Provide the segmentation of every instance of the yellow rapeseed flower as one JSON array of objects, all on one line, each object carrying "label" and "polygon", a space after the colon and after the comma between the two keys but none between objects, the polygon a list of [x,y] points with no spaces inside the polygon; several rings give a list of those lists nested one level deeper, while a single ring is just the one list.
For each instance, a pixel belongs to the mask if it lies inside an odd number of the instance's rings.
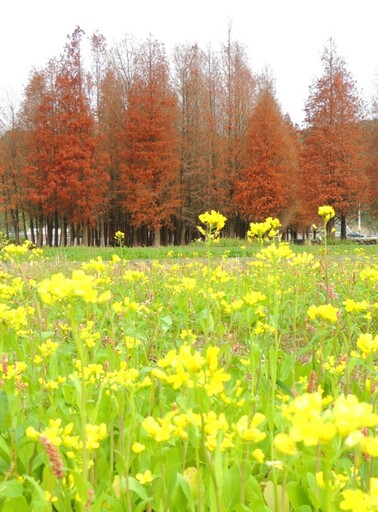
[{"label": "yellow rapeseed flower", "polygon": [[357,342],[357,347],[362,351],[361,357],[366,360],[367,355],[372,354],[370,353],[378,352],[378,335],[377,335],[373,338],[372,334],[368,333],[363,333],[359,335]]},{"label": "yellow rapeseed flower", "polygon": [[337,315],[339,310],[335,307],[330,304],[326,304],[318,306],[313,305],[308,308],[307,313],[310,319],[313,320],[319,319],[331,323],[335,323],[339,320]]},{"label": "yellow rapeseed flower", "polygon": [[297,452],[297,448],[296,444],[293,440],[288,434],[284,433],[278,433],[274,438],[274,446],[281,452],[288,455],[295,455]]},{"label": "yellow rapeseed flower", "polygon": [[332,412],[335,425],[339,433],[343,436],[347,436],[352,432],[360,429],[364,427],[372,427],[378,424],[378,414],[373,413],[373,405],[365,402],[359,402],[357,397],[354,395],[347,395],[349,396],[340,395],[335,401]]},{"label": "yellow rapeseed flower", "polygon": [[366,300],[360,301],[362,302],[357,302],[352,299],[347,299],[342,303],[345,305],[345,309],[347,313],[354,312],[359,312],[364,311],[369,308],[369,304]]},{"label": "yellow rapeseed flower", "polygon": [[335,217],[335,211],[332,206],[320,206],[318,209],[318,215],[324,218],[325,222],[328,222],[330,219]]},{"label": "yellow rapeseed flower", "polygon": [[140,453],[145,450],[146,446],[138,442],[134,442],[131,448],[134,453]]},{"label": "yellow rapeseed flower", "polygon": [[227,218],[220,213],[214,210],[211,210],[211,212],[206,212],[200,215],[199,216],[199,220],[204,224],[210,226],[215,226],[216,230],[219,231],[225,226],[225,221],[226,223]]},{"label": "yellow rapeseed flower", "polygon": [[152,482],[154,478],[150,470],[147,470],[143,473],[138,473],[136,476],[136,478],[142,485],[147,484]]}]

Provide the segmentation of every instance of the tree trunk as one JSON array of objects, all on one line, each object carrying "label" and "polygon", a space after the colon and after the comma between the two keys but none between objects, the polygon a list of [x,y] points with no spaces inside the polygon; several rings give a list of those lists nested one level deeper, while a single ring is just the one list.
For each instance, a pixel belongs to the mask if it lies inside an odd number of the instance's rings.
[{"label": "tree trunk", "polygon": [[57,247],[59,246],[59,219],[57,210],[55,210],[54,215],[54,246]]},{"label": "tree trunk", "polygon": [[23,210],[22,211],[22,218],[23,226],[24,236],[26,240],[29,240],[27,233],[26,222],[25,214]]},{"label": "tree trunk", "polygon": [[34,227],[34,223],[33,218],[34,217],[30,216],[30,226],[31,240],[34,245],[36,245],[36,241]]},{"label": "tree trunk", "polygon": [[340,235],[342,240],[344,240],[347,238],[346,235],[346,215],[342,214],[340,219],[341,223],[340,229],[341,231]]},{"label": "tree trunk", "polygon": [[43,217],[44,216],[40,215],[38,220],[37,227],[37,245],[39,246],[43,246],[43,227],[44,229],[43,222]]},{"label": "tree trunk", "polygon": [[51,218],[48,218],[47,221],[47,245],[50,247],[52,247],[53,243],[53,222]]},{"label": "tree trunk", "polygon": [[160,247],[161,245],[161,229],[158,228],[153,231],[153,246],[156,247]]}]

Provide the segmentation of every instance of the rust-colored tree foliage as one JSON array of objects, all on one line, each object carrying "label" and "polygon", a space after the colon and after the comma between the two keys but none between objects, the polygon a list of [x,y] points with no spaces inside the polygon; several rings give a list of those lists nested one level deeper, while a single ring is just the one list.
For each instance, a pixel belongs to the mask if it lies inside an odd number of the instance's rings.
[{"label": "rust-colored tree foliage", "polygon": [[[85,89],[85,81],[81,63],[80,46],[82,32],[78,27],[70,38],[60,62],[50,67],[44,78],[42,87],[39,81],[40,77],[35,76],[29,87],[29,97],[35,98],[35,87],[39,86],[40,102],[35,112],[34,127],[30,133],[30,163],[25,173],[28,184],[28,197],[38,211],[41,219],[47,218],[49,238],[51,238],[53,225],[55,229],[55,246],[58,242],[58,231],[60,226],[63,237],[65,238],[67,223],[72,224],[71,237],[82,237],[85,244],[88,240],[88,229],[94,227],[99,215],[104,211],[107,185],[109,179],[105,166],[107,156],[98,152],[99,140],[94,133],[94,122],[91,115]],[[24,105],[27,112],[30,103]]]},{"label": "rust-colored tree foliage", "polygon": [[94,133],[94,124],[85,90],[85,81],[81,61],[80,42],[82,35],[81,29],[77,28],[74,32],[67,46],[61,62],[61,68],[56,80],[57,92],[57,125],[59,137],[55,164],[56,175],[59,183],[58,200],[63,215],[81,231],[84,238],[88,235],[87,228],[95,226],[98,215],[104,212],[107,184],[109,177],[105,166],[107,162],[106,155],[98,153],[99,140]]},{"label": "rust-colored tree foliage", "polygon": [[20,229],[24,227],[25,223],[24,207],[26,202],[21,178],[27,152],[26,143],[26,132],[20,128],[17,113],[17,103],[14,94],[7,92],[0,105],[0,133],[3,132],[0,141],[0,210],[3,214],[6,234],[13,237],[17,243],[20,241]]},{"label": "rust-colored tree foliage", "polygon": [[54,245],[73,243],[113,245],[115,231],[124,231],[126,245],[183,244],[198,236],[196,225],[199,214],[212,209],[222,212],[228,219],[224,236],[245,236],[248,221],[261,221],[268,216],[278,216],[291,237],[298,231],[306,232],[317,217],[318,204],[330,204],[336,209],[345,236],[346,221],[361,207],[364,219],[377,213],[377,130],[376,111],[370,120],[362,119],[360,101],[355,84],[331,40],[322,57],[323,75],[312,84],[306,107],[306,127],[300,131],[280,109],[270,77],[254,75],[249,65],[246,49],[231,38],[231,32],[218,50],[208,47],[205,51],[197,45],[177,45],[170,61],[163,45],[151,37],[139,44],[128,33],[122,42],[109,48],[104,37],[96,32],[90,39],[89,74],[83,66],[82,53],[83,31],[78,27],[69,38],[60,58],[53,59],[42,69],[32,71],[20,109],[6,108],[0,96],[0,207],[6,231],[17,237],[29,236],[34,243]]},{"label": "rust-colored tree foliage", "polygon": [[175,48],[174,58],[175,72],[175,89],[178,100],[178,130],[180,161],[180,186],[182,202],[176,223],[177,237],[180,242],[184,243],[192,239],[197,233],[198,216],[213,206],[208,200],[207,190],[209,186],[206,155],[208,150],[207,123],[209,111],[207,97],[205,70],[206,54],[195,44],[194,46],[179,46]]},{"label": "rust-colored tree foliage", "polygon": [[[22,110],[22,121],[27,129],[28,137],[28,155],[26,164],[24,169],[23,178],[26,195],[29,205],[29,210],[34,219],[34,224],[37,229],[37,243],[41,245],[43,236],[42,229],[45,223],[49,224],[51,237],[52,235],[52,221],[58,202],[58,184],[55,174],[55,157],[57,150],[57,137],[54,129],[55,123],[56,99],[54,93],[54,87],[56,68],[56,63],[51,61],[44,72],[34,72],[25,91],[25,98]],[[51,238],[48,243],[53,243]]]},{"label": "rust-colored tree foliage", "polygon": [[374,225],[374,219],[377,226],[378,212],[378,132],[378,96],[376,96],[373,102],[372,119],[368,120],[364,123],[365,140],[366,140],[368,152],[367,153],[368,160],[367,165],[367,174],[368,184],[367,189],[366,213],[370,218]]},{"label": "rust-colored tree foliage", "polygon": [[366,190],[366,182],[363,134],[361,127],[361,103],[356,90],[356,84],[347,70],[344,60],[337,55],[335,43],[330,39],[325,49],[322,57],[323,67],[323,75],[313,83],[310,89],[310,95],[306,104],[306,122],[304,159],[306,180],[308,184],[307,200],[313,204],[314,209],[320,204],[328,204],[333,206],[341,221],[341,237],[346,238],[346,218],[352,211],[356,212],[359,204],[364,198]]},{"label": "rust-colored tree foliage", "polygon": [[246,165],[236,185],[235,200],[242,215],[246,220],[260,221],[269,216],[280,216],[287,206],[290,196],[293,174],[297,166],[297,155],[291,137],[291,133],[280,110],[270,85],[264,85],[259,95],[255,109],[251,117],[247,135],[246,156]]},{"label": "rust-colored tree foliage", "polygon": [[129,92],[124,134],[126,149],[124,153],[124,162],[121,167],[121,175],[120,188],[123,194],[123,205],[131,215],[132,225],[138,229],[146,228],[150,230],[154,245],[160,245],[161,227],[171,226],[172,216],[176,214],[180,203],[179,172],[179,163],[177,151],[177,141],[175,124],[177,115],[177,107],[175,98],[170,88],[167,62],[162,46],[150,38],[140,49],[137,70]]},{"label": "rust-colored tree foliage", "polygon": [[223,137],[222,154],[222,187],[224,191],[224,211],[230,218],[227,227],[231,236],[244,234],[241,229],[238,207],[238,203],[235,199],[236,185],[242,177],[242,170],[245,164],[244,159],[245,148],[247,143],[247,135],[248,123],[253,110],[256,94],[256,81],[250,69],[245,49],[237,42],[231,39],[231,27],[229,27],[228,38],[222,49],[222,117],[223,121],[222,130]]}]

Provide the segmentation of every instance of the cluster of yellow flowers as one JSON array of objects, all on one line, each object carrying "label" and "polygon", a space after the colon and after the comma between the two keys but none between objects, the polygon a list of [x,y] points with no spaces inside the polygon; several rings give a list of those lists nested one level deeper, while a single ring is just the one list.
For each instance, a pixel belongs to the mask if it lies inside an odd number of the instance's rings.
[{"label": "cluster of yellow flowers", "polygon": [[[74,425],[72,422],[63,427],[62,424],[62,420],[60,418],[49,420],[48,426],[40,432],[30,425],[26,430],[26,435],[30,440],[35,441],[41,438],[42,436],[49,440],[50,443],[56,447],[63,446],[69,449],[66,455],[70,458],[76,458],[77,454],[75,453],[83,448],[83,441],[79,435],[72,435],[74,429]],[[92,451],[98,449],[100,446],[100,442],[106,438],[107,434],[107,428],[105,422],[98,425],[87,423],[85,426],[85,446],[88,451]]]},{"label": "cluster of yellow flowers", "polygon": [[15,308],[11,308],[6,304],[0,303],[0,317],[2,324],[7,330],[12,329],[18,334],[22,334],[26,332],[24,328],[28,326],[28,319],[32,318],[34,314],[35,310],[32,306],[18,306]]},{"label": "cluster of yellow flowers", "polygon": [[13,260],[18,261],[26,258],[22,258],[26,255],[28,256],[28,259],[39,258],[43,253],[42,249],[36,248],[30,241],[26,241],[20,245],[13,244],[13,243],[6,245],[2,248],[2,256],[5,261],[9,260]]},{"label": "cluster of yellow flowers", "polygon": [[218,242],[219,240],[220,231],[222,230],[225,225],[227,218],[220,213],[212,209],[211,212],[206,212],[200,215],[199,216],[199,220],[206,226],[206,230],[200,226],[197,227],[200,233],[204,236],[207,241],[213,241]]},{"label": "cluster of yellow flowers", "polygon": [[290,424],[289,433],[280,433],[275,436],[275,447],[283,453],[290,455],[296,454],[298,450],[297,443],[301,443],[305,446],[315,446],[329,443],[338,435],[344,438],[344,446],[346,450],[359,444],[364,453],[374,456],[378,456],[378,437],[370,437],[363,434],[361,429],[373,427],[378,424],[378,414],[373,413],[373,405],[363,402],[359,402],[355,395],[341,395],[335,399],[332,408],[326,408],[320,391],[315,393],[306,393],[297,397],[289,403],[282,407],[282,414]]},{"label": "cluster of yellow flowers", "polygon": [[268,217],[264,222],[256,223],[250,223],[249,229],[247,232],[247,238],[250,243],[255,239],[262,241],[267,241],[275,237],[279,234],[279,227],[281,226],[281,222],[276,218]]},{"label": "cluster of yellow flowers", "polygon": [[357,343],[357,348],[361,351],[361,355],[362,359],[366,359],[367,356],[373,353],[378,353],[378,335],[374,336],[369,333],[361,333],[358,338]]},{"label": "cluster of yellow flowers", "polygon": [[[221,451],[228,450],[234,448],[236,441],[256,444],[266,438],[266,433],[257,428],[265,422],[265,417],[262,413],[257,413],[251,418],[245,415],[239,418],[237,422],[230,424],[224,413],[217,414],[216,412],[211,410],[205,413],[196,413],[191,410],[186,413],[180,413],[177,409],[168,413],[162,418],[156,418],[149,416],[142,421],[142,428],[157,442],[165,442],[176,438],[183,439],[188,439],[189,435],[189,428],[193,428],[198,433],[205,435],[204,444],[208,451],[213,452],[219,447]],[[256,454],[261,460],[261,455],[257,451]]]},{"label": "cluster of yellow flowers", "polygon": [[109,371],[110,370],[105,370],[104,365],[100,363],[91,363],[83,367],[81,360],[75,360],[75,366],[76,370],[67,377],[72,381],[84,379],[86,385],[94,384],[107,390],[116,391],[120,389],[140,389],[151,385],[151,379],[147,376],[141,375],[140,371],[136,368],[128,367],[127,362],[122,360],[120,363],[120,368]]},{"label": "cluster of yellow flowers", "polygon": [[152,376],[171,385],[175,389],[179,389],[182,385],[191,388],[196,386],[204,388],[209,396],[214,396],[224,391],[224,383],[230,380],[231,376],[224,371],[224,368],[219,368],[218,357],[220,349],[216,347],[209,346],[206,350],[205,357],[199,351],[195,350],[189,345],[183,344],[178,351],[175,349],[168,352],[165,358],[158,360],[157,365],[167,370],[152,369]]},{"label": "cluster of yellow flowers", "polygon": [[369,491],[366,493],[359,489],[347,489],[341,492],[343,499],[340,504],[340,510],[346,511],[371,512],[376,512],[378,509],[378,478],[373,478],[373,477],[369,479]]},{"label": "cluster of yellow flowers", "polygon": [[328,222],[330,219],[335,217],[335,211],[333,207],[331,206],[326,206],[320,206],[318,209],[318,215],[324,218],[325,223],[329,223]]},{"label": "cluster of yellow flowers", "polygon": [[310,319],[313,320],[319,319],[325,322],[334,323],[338,322],[338,314],[339,310],[335,307],[330,304],[326,304],[317,306],[313,305],[309,307],[307,313]]},{"label": "cluster of yellow flowers", "polygon": [[109,291],[99,294],[95,278],[87,274],[82,269],[73,270],[71,278],[65,277],[63,273],[57,273],[48,278],[41,281],[38,286],[38,292],[43,302],[50,305],[56,302],[60,302],[75,298],[81,298],[87,303],[99,303],[106,302],[110,297]]},{"label": "cluster of yellow flowers", "polygon": [[119,230],[115,233],[114,238],[114,240],[117,245],[121,247],[123,246],[125,239],[125,233]]}]

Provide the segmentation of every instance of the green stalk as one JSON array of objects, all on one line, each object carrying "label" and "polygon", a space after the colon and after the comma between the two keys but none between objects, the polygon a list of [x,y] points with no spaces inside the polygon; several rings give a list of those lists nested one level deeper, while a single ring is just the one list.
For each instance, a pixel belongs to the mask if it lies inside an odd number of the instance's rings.
[{"label": "green stalk", "polygon": [[69,315],[73,338],[79,360],[81,361],[81,374],[80,397],[80,410],[81,428],[83,448],[82,449],[83,477],[86,482],[88,479],[88,456],[86,438],[87,412],[86,404],[87,400],[85,373],[85,367],[86,363],[85,356],[85,351],[79,336],[76,322],[74,305],[72,302],[69,306]]}]

